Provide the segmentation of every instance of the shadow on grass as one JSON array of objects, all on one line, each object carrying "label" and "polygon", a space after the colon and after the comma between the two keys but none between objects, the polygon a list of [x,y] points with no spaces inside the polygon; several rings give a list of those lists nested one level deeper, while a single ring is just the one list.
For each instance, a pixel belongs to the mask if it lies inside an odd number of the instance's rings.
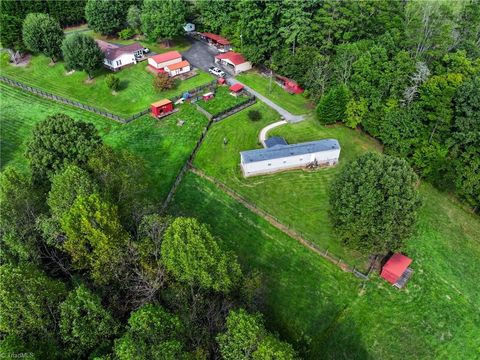
[{"label": "shadow on grass", "polygon": [[117,91],[121,91],[126,89],[128,86],[130,82],[130,80],[121,80],[119,84],[119,87]]}]

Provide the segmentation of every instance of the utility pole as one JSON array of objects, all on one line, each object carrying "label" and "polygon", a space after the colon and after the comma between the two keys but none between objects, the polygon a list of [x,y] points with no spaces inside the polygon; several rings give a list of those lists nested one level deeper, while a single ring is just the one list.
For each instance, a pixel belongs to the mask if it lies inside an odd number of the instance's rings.
[{"label": "utility pole", "polygon": [[241,43],[241,51],[243,54],[243,33],[242,31],[240,35]]},{"label": "utility pole", "polygon": [[273,70],[270,71],[270,76],[269,89],[269,93],[271,93],[272,89],[272,82],[273,74]]}]

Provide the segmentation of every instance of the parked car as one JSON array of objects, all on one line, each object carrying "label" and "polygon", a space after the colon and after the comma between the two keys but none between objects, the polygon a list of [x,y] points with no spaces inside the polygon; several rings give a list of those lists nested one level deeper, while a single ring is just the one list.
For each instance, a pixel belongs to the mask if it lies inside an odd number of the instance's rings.
[{"label": "parked car", "polygon": [[150,49],[148,48],[144,48],[143,52],[146,54],[148,54],[150,51]]},{"label": "parked car", "polygon": [[212,74],[216,76],[223,77],[226,75],[225,72],[220,69],[216,67],[210,67],[208,71]]}]

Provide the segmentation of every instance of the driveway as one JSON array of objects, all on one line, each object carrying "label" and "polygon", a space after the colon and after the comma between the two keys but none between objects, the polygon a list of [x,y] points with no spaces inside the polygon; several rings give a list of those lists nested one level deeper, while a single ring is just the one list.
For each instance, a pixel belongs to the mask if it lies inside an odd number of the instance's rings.
[{"label": "driveway", "polygon": [[209,67],[215,66],[214,60],[214,56],[218,54],[218,51],[208,45],[207,44],[197,40],[190,39],[193,45],[186,51],[182,53],[183,57],[191,63],[195,67],[208,72]]}]

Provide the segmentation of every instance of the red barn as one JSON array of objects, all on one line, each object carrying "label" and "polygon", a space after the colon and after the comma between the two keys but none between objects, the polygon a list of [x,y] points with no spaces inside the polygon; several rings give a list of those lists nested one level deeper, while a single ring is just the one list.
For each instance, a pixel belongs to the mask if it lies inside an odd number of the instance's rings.
[{"label": "red barn", "polygon": [[152,116],[156,117],[160,117],[172,112],[174,107],[172,101],[171,101],[167,99],[162,99],[164,100],[161,100],[151,104],[151,112]]},{"label": "red barn", "polygon": [[395,253],[385,264],[382,268],[381,277],[383,278],[398,288],[403,288],[413,272],[413,270],[409,266],[413,260],[399,253]]}]

